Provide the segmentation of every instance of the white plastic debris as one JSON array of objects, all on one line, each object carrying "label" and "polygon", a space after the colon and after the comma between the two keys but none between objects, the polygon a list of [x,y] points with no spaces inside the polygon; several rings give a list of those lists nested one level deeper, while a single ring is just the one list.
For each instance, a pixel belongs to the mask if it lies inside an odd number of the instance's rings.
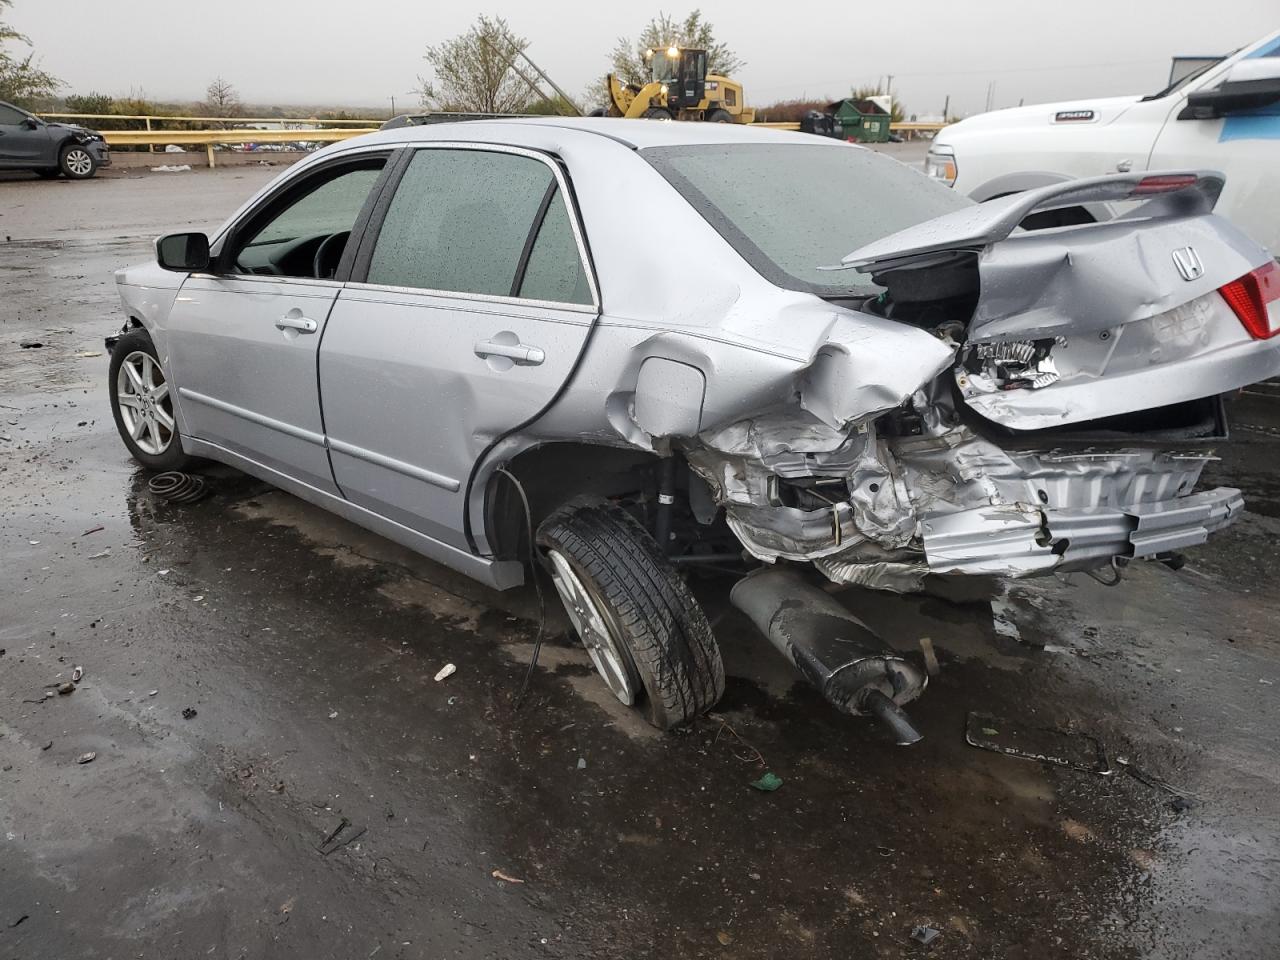
[{"label": "white plastic debris", "polygon": [[163,165],[151,168],[152,172],[172,173],[183,172],[190,172],[192,168],[189,164],[181,164],[179,165]]},{"label": "white plastic debris", "polygon": [[457,668],[453,663],[448,663],[438,671],[434,678],[437,683],[444,680],[455,673]]}]

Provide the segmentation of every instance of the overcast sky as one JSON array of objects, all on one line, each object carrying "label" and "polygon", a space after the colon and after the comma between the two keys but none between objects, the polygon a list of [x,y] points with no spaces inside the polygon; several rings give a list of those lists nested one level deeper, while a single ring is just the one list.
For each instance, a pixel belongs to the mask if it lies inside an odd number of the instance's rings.
[{"label": "overcast sky", "polygon": [[[910,0],[876,5],[847,0],[706,0],[697,5],[747,64],[738,74],[751,104],[804,96],[839,96],[892,72],[893,86],[911,113],[939,113],[948,93],[955,114],[981,111],[993,80],[997,107],[1099,95],[1155,92],[1167,80],[1170,56],[1224,54],[1280,27],[1278,0],[1180,0],[1128,2],[1121,0]],[[607,70],[607,55],[619,36],[636,36],[650,13],[661,9],[680,16],[695,5],[593,4],[575,0],[431,4],[413,0],[16,0],[9,16],[13,25],[28,35],[45,67],[67,82],[63,92],[143,93],[158,100],[197,100],[215,74],[232,81],[245,101],[257,104],[341,104],[388,108],[393,95],[400,110],[413,104],[424,46],[461,33],[480,12],[504,16],[514,31],[530,40],[529,53],[560,85],[576,95]]]}]

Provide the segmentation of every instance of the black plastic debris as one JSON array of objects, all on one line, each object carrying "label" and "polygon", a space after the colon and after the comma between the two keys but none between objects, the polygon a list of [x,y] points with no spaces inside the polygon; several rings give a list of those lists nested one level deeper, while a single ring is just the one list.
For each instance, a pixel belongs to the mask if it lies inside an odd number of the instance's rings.
[{"label": "black plastic debris", "polygon": [[44,346],[43,342],[32,340],[27,340],[25,341],[21,341],[19,345],[21,349],[36,349],[43,348]]},{"label": "black plastic debris", "polygon": [[966,742],[975,747],[1011,756],[1058,765],[1097,774],[1110,775],[1113,771],[1102,744],[1095,738],[1087,734],[1040,727],[1031,727],[983,713],[971,712],[967,717]]},{"label": "black plastic debris", "polygon": [[148,489],[155,496],[174,503],[194,503],[206,496],[210,492],[203,477],[178,471],[171,471],[156,475],[149,480]]},{"label": "black plastic debris", "polygon": [[911,933],[911,938],[924,945],[928,946],[941,935],[940,931],[934,928],[922,925],[915,926]]},{"label": "black plastic debris", "polygon": [[182,710],[182,718],[189,720],[197,716],[197,710],[191,707],[187,707]]},{"label": "black plastic debris", "polygon": [[[323,856],[327,856],[335,851],[352,843],[361,837],[367,832],[367,828],[363,826],[354,827],[348,818],[342,817],[338,826],[334,828],[319,845],[317,849]],[[350,832],[343,835],[348,828],[353,828]]]}]

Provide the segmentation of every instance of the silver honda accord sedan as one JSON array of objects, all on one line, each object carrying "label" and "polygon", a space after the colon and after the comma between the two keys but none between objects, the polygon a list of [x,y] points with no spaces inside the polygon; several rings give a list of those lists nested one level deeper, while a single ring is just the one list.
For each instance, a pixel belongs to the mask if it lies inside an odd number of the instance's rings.
[{"label": "silver honda accord sedan", "polygon": [[[684,574],[702,567],[743,572],[731,598],[836,706],[883,719],[905,743],[914,735],[900,707],[925,687],[920,666],[890,649],[818,586],[826,581],[909,592],[939,577],[1023,577],[1165,559],[1229,523],[1243,507],[1237,489],[1195,490],[1201,469],[1225,434],[1222,394],[1280,371],[1280,272],[1265,250],[1211,212],[1224,181],[1213,171],[1136,173],[1072,182],[976,205],[890,158],[822,138],[733,125],[541,118],[392,129],[332,146],[291,168],[251,199],[212,236],[178,233],[157,240],[157,261],[116,275],[127,321],[112,343],[109,397],[124,444],[146,469],[179,470],[203,458],[232,465],[498,589],[515,587],[545,569],[608,689],[664,729],[710,709],[725,687],[720,651]],[[1035,230],[1019,228],[1031,214],[1107,208],[1113,219]]]}]

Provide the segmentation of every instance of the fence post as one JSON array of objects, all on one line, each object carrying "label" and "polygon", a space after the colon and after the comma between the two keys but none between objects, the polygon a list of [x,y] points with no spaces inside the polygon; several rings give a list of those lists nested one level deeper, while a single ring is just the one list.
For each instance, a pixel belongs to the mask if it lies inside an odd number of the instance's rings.
[{"label": "fence post", "polygon": [[215,160],[214,147],[213,143],[209,143],[207,146],[208,166],[210,170],[215,168]]},{"label": "fence post", "polygon": [[[144,120],[146,129],[148,133],[152,132],[151,121],[151,117],[146,117]],[[155,153],[155,146],[153,143],[148,145],[148,149],[150,153]]]}]

